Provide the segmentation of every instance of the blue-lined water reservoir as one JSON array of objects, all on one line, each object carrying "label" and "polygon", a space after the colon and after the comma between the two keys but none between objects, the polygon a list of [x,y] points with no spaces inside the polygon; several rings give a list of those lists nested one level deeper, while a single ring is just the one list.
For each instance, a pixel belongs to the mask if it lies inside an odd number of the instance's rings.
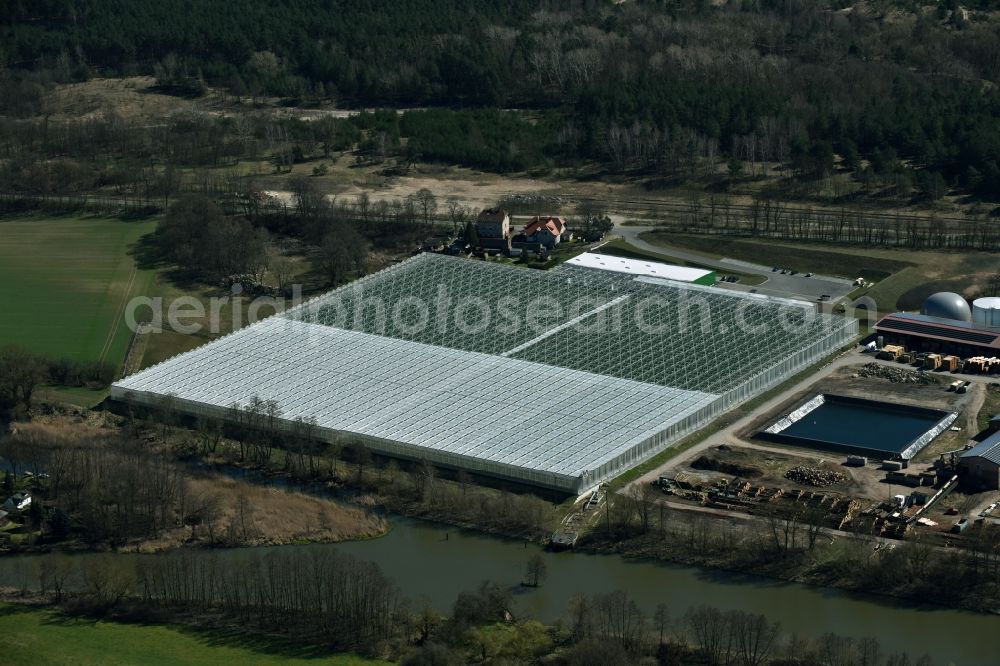
[{"label": "blue-lined water reservoir", "polygon": [[950,426],[958,414],[941,410],[894,404],[827,394],[821,394],[804,403],[759,434],[763,438],[788,444],[835,450],[880,458],[909,459]]}]

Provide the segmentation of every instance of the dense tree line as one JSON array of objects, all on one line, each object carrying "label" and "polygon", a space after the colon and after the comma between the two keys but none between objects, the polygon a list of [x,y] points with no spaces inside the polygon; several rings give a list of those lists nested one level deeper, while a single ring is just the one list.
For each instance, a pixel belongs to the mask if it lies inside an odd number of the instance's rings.
[{"label": "dense tree line", "polygon": [[184,195],[172,205],[158,228],[159,244],[170,259],[185,270],[200,277],[213,280],[235,275],[247,275],[254,284],[260,284],[268,267],[268,236],[266,231],[255,226],[243,217],[226,215],[211,199],[198,195]]},{"label": "dense tree line", "polygon": [[921,249],[941,249],[946,248],[987,251],[1000,249],[1000,226],[991,219],[943,219],[932,216],[923,217],[869,212],[856,209],[828,210],[786,205],[780,202],[755,197],[749,205],[734,205],[729,201],[715,196],[704,199],[692,199],[685,208],[660,217],[657,222],[665,230],[686,233],[772,238],[786,240]]},{"label": "dense tree line", "polygon": [[72,518],[72,526],[49,523],[42,526],[44,535],[59,540],[70,536],[70,530],[91,546],[122,546],[133,539],[154,538],[182,524],[184,518],[199,509],[198,499],[187,495],[184,475],[175,465],[126,439],[117,440],[98,437],[75,439],[31,431],[0,439],[0,450],[5,461],[14,469],[47,474],[47,482],[35,489],[35,503],[59,507]]},{"label": "dense tree line", "polygon": [[[48,0],[30,3],[6,0],[0,5],[2,48],[0,62],[13,67],[46,65],[59,76],[71,79],[86,76],[91,68],[126,70],[160,65],[158,72],[169,76],[177,69],[188,76],[227,81],[247,94],[273,94],[290,97],[311,96],[321,90],[358,99],[396,100],[400,102],[448,100],[457,95],[477,101],[492,101],[498,83],[467,39],[496,23],[525,21],[538,4],[522,0],[503,4],[449,0],[431,5],[411,0],[391,4],[337,0],[297,0],[272,3],[261,0],[245,0],[236,12],[227,3],[213,2],[95,0],[83,3]],[[442,41],[428,58],[428,40],[435,35]]]},{"label": "dense tree line", "polygon": [[560,128],[551,114],[544,115],[541,122],[531,122],[519,114],[505,111],[483,110],[461,112],[442,109],[407,112],[401,116],[398,133],[408,139],[405,151],[406,159],[463,164],[500,172],[518,171],[549,163],[558,151],[553,140]]},{"label": "dense tree line", "polygon": [[486,581],[478,589],[460,594],[447,618],[428,618],[426,611],[415,618],[422,645],[406,654],[401,662],[406,666],[523,663],[540,663],[570,666],[627,666],[634,664],[742,666],[930,666],[933,662],[926,656],[915,659],[905,652],[889,653],[874,636],[856,639],[829,632],[814,638],[788,634],[763,614],[695,605],[676,617],[667,604],[659,604],[650,614],[623,590],[573,597],[560,621],[549,628],[530,619],[512,620],[509,613],[515,604],[509,590]]},{"label": "dense tree line", "polygon": [[0,349],[0,413],[6,410],[21,409],[26,409],[30,407],[32,397],[36,388],[44,378],[44,368],[35,356],[22,348],[9,346]]},{"label": "dense tree line", "polygon": [[350,648],[369,647],[396,634],[403,608],[398,590],[376,565],[327,549],[298,549],[292,548],[260,553],[251,550],[236,567],[221,558],[201,553],[186,553],[142,560],[138,568],[137,587],[144,601],[170,608],[198,612],[220,610],[241,622],[276,632],[304,636],[333,646]]},{"label": "dense tree line", "polygon": [[612,543],[616,552],[632,552],[653,557],[788,578],[802,577],[844,588],[885,593],[916,600],[935,598],[938,602],[992,612],[1000,589],[1000,530],[985,522],[976,525],[961,550],[939,548],[919,530],[911,530],[895,548],[878,547],[871,535],[859,531],[850,538],[828,539],[823,530],[826,514],[817,507],[800,506],[794,510],[764,509],[759,519],[752,521],[727,521],[670,510],[662,501],[662,494],[657,488],[632,486],[626,494],[614,496],[606,505],[597,528],[583,539],[599,550]]},{"label": "dense tree line", "polygon": [[108,385],[115,379],[116,369],[113,364],[96,361],[82,361],[66,358],[47,358],[30,352],[23,348],[15,346],[0,347],[0,412],[7,410],[21,411],[30,408],[32,398],[37,387],[46,383],[79,387],[86,386],[103,387]]},{"label": "dense tree line", "polygon": [[[506,170],[570,159],[598,159],[614,170],[640,169],[669,172],[726,154],[737,163],[780,162],[811,178],[831,170],[834,151],[844,157],[844,167],[865,172],[858,158],[876,161],[878,152],[894,151],[910,169],[929,174],[928,190],[954,185],[994,198],[1000,191],[1000,137],[995,124],[1000,112],[1000,39],[992,0],[971,6],[941,5],[936,12],[900,2],[849,11],[823,0],[742,2],[715,6],[701,2],[565,3],[401,2],[388,7],[332,0],[246,1],[238,13],[219,2],[93,0],[82,4],[52,0],[30,3],[8,0],[2,10],[0,61],[10,72],[0,78],[6,115],[41,112],[44,95],[35,88],[48,80],[78,80],[94,73],[154,72],[168,89],[182,81],[185,93],[196,94],[206,81],[255,100],[268,93],[296,100],[334,96],[343,103],[376,106],[434,105],[484,109],[413,116],[402,129],[416,139],[408,154]],[[536,109],[529,122],[485,109],[501,107]]]},{"label": "dense tree line", "polygon": [[[175,552],[128,562],[114,555],[94,555],[83,558],[60,555],[41,557],[35,572],[40,589],[68,610],[103,617],[177,619],[194,626],[217,624],[220,616],[243,632],[288,635],[302,641],[335,649],[372,650],[378,645],[403,634],[407,625],[406,608],[397,588],[374,563],[362,561],[330,549],[289,548],[269,551],[250,550],[222,555],[206,551]],[[233,557],[238,558],[238,566],[233,566]]]}]

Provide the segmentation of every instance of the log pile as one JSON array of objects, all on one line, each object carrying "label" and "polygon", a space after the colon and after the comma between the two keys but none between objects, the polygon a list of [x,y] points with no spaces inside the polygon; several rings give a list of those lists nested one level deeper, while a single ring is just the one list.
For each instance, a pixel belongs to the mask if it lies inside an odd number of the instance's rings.
[{"label": "log pile", "polygon": [[839,472],[821,468],[814,468],[801,465],[790,469],[783,475],[788,479],[800,484],[818,487],[826,487],[841,483],[847,480],[847,476]]},{"label": "log pile", "polygon": [[1000,359],[993,357],[986,357],[978,356],[968,359],[965,364],[963,371],[972,374],[993,374],[1000,371]]}]

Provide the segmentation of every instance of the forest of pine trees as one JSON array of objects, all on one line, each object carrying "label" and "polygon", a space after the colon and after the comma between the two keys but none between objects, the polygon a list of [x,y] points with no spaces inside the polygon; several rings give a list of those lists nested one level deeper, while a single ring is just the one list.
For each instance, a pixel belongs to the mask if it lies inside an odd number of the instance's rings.
[{"label": "forest of pine trees", "polygon": [[[210,84],[253,99],[276,95],[290,105],[332,100],[342,107],[448,107],[403,122],[410,157],[509,171],[582,159],[598,161],[612,171],[661,171],[691,155],[727,156],[739,162],[778,162],[790,165],[800,177],[820,177],[832,167],[831,155],[844,156],[843,167],[860,172],[863,160],[883,163],[882,177],[902,173],[932,198],[950,186],[994,200],[1000,192],[1000,26],[997,0],[976,0],[970,5],[881,1],[851,5],[838,0],[733,0],[721,5],[685,0],[618,3],[532,0],[498,3],[483,0],[381,3],[340,0],[243,0],[236,12],[230,3],[181,0],[0,0],[0,115],[39,115],[46,85],[98,76],[153,74],[166,90],[195,97]],[[524,109],[529,117],[497,110]]]}]

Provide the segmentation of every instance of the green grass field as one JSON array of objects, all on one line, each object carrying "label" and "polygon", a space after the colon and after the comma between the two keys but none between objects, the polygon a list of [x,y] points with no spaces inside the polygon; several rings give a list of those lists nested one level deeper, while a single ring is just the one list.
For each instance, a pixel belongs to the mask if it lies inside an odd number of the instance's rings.
[{"label": "green grass field", "polygon": [[198,631],[174,626],[101,622],[62,616],[51,611],[31,609],[9,604],[0,604],[0,663],[11,664],[67,665],[158,664],[216,665],[233,663],[258,665],[307,664],[314,666],[356,666],[389,663],[370,660],[351,655],[330,655],[293,642],[244,634],[231,634],[219,631]]},{"label": "green grass field", "polygon": [[109,395],[109,389],[94,389],[82,387],[58,386],[47,385],[36,388],[35,395],[38,399],[54,403],[67,403],[89,409],[101,403]]},{"label": "green grass field", "polygon": [[146,292],[154,275],[151,271],[138,270],[129,250],[139,238],[155,229],[154,220],[130,221],[93,217],[56,217],[28,216],[0,220],[0,345],[17,344],[39,354],[83,360],[105,360],[117,364],[122,361],[131,336],[122,315],[125,304],[133,295]]}]

